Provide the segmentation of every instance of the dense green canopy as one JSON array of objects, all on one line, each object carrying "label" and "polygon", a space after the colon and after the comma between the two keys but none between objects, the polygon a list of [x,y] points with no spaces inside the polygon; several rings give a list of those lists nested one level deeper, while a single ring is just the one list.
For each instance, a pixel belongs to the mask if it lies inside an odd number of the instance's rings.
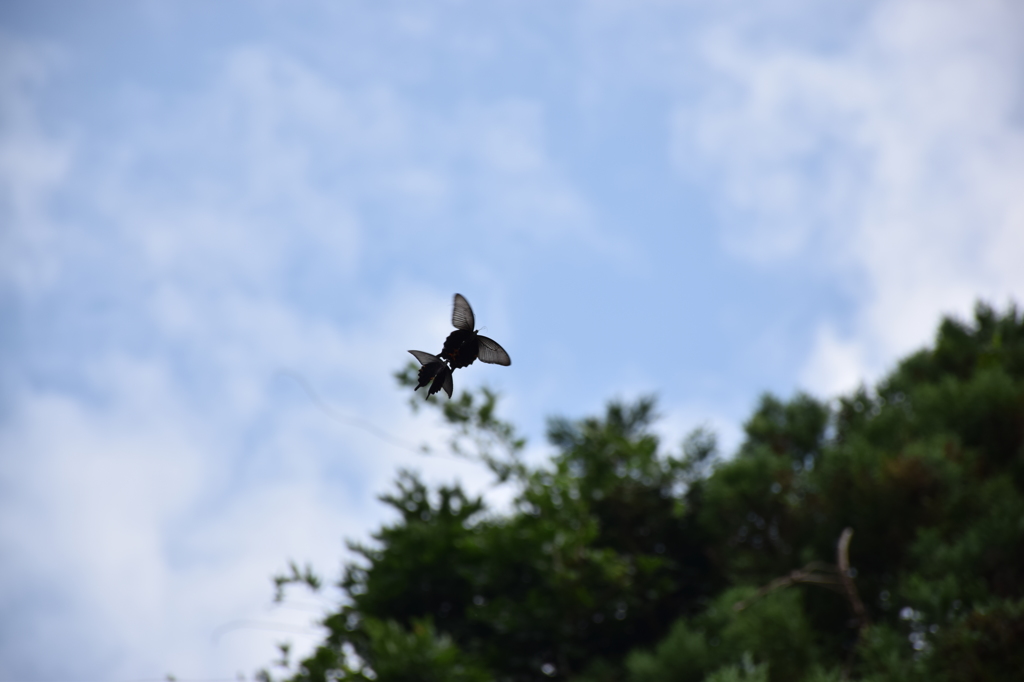
[{"label": "dense green canopy", "polygon": [[[401,472],[395,490],[381,499],[401,513],[400,521],[380,529],[341,579],[348,600],[325,620],[331,634],[294,675],[294,681],[618,680],[636,682],[727,680],[1008,680],[1024,674],[1024,317],[1011,307],[1004,315],[979,304],[972,324],[943,320],[933,347],[906,358],[885,380],[829,404],[803,394],[786,401],[766,395],[745,427],[746,439],[733,457],[719,457],[712,434],[695,431],[677,451],[664,450],[649,428],[655,417],[654,400],[610,404],[601,418],[550,421],[549,440],[557,451],[544,467],[525,466],[517,457],[522,445],[513,428],[495,417],[496,396],[486,391],[436,405],[453,425],[458,452],[481,460],[518,491],[512,512],[497,514],[456,485],[430,490],[414,473]],[[279,583],[316,581],[297,573]]]}]

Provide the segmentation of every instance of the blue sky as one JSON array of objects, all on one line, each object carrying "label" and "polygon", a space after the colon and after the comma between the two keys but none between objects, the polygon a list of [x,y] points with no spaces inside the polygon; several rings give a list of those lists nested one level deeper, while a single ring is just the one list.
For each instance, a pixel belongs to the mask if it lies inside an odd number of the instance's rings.
[{"label": "blue sky", "polygon": [[299,373],[337,413],[367,420],[408,441],[439,443],[444,433],[428,416],[412,416],[390,375],[408,360],[408,348],[437,351],[448,331],[452,293],[467,296],[481,325],[510,352],[512,367],[474,366],[455,375],[456,387],[487,383],[504,393],[506,414],[530,436],[530,457],[542,458],[545,418],[594,414],[608,399],[657,392],[669,445],[696,425],[712,425],[731,448],[760,393],[807,390],[826,398],[881,375],[902,355],[927,343],[941,314],[967,315],[977,297],[1001,306],[1024,295],[1024,44],[1024,13],[1015,2],[635,2],[8,2],[0,3],[0,627],[0,681],[246,678],[275,656],[274,642],[291,638],[301,653],[316,637],[268,627],[309,628],[317,603],[272,608],[269,577],[293,558],[336,576],[345,538],[363,538],[388,515],[375,500],[401,466],[415,466],[434,482],[458,478],[474,489],[487,489],[485,473],[458,460],[418,457],[325,416],[288,374]]}]

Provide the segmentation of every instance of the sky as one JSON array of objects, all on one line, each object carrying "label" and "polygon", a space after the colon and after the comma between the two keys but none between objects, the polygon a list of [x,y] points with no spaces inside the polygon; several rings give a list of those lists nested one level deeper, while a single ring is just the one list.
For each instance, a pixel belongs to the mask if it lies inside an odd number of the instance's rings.
[{"label": "sky", "polygon": [[826,400],[885,375],[902,356],[929,343],[943,314],[967,319],[977,299],[1002,308],[1024,298],[1024,10],[1016,0],[763,1],[706,3],[659,0],[469,2],[0,0],[0,682],[251,679],[287,640],[301,656],[317,641],[316,619],[341,597],[333,587],[274,606],[271,579],[292,561],[311,564],[332,584],[349,558],[345,539],[365,541],[391,515],[377,499],[405,466],[435,483],[455,480],[502,503],[481,467],[451,457],[418,455],[353,424],[359,419],[404,442],[443,445],[446,432],[428,412],[412,413],[392,374],[410,360],[408,348],[437,352],[449,330],[453,293],[466,295],[483,330],[510,352],[511,367],[474,365],[455,374],[456,388],[489,385],[503,394],[501,413],[529,437],[528,458],[544,461],[546,418],[598,415],[608,400],[657,394],[666,450],[699,425],[713,428],[728,455],[761,394],[806,391]]}]

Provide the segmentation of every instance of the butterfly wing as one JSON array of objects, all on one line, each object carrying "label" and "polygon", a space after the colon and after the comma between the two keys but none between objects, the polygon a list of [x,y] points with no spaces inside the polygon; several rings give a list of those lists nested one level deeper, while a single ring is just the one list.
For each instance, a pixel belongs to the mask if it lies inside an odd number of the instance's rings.
[{"label": "butterfly wing", "polygon": [[428,391],[428,397],[436,393],[442,389],[451,397],[453,387],[451,370],[446,366],[440,365]]},{"label": "butterfly wing", "polygon": [[420,362],[422,366],[419,372],[417,389],[429,385],[427,397],[443,389],[451,399],[453,391],[452,371],[439,357],[422,351],[410,350],[409,352]]},{"label": "butterfly wing", "polygon": [[466,299],[461,294],[455,293],[454,300],[452,318],[452,324],[458,329],[469,331],[475,330],[475,318],[471,307]]},{"label": "butterfly wing", "polygon": [[442,362],[440,358],[434,355],[422,351],[414,350],[407,351],[414,356],[422,365],[426,365],[430,363],[440,363]]},{"label": "butterfly wing", "polygon": [[430,385],[432,381],[437,381],[437,375],[442,368],[448,369],[439,358],[423,351],[413,351],[408,351],[415,356],[422,365],[418,372],[418,382],[414,390]]},{"label": "butterfly wing", "polygon": [[495,364],[509,366],[511,362],[509,355],[496,341],[484,336],[478,336],[478,353],[477,358],[484,363]]},{"label": "butterfly wing", "polygon": [[452,374],[449,370],[445,374],[445,378],[442,387],[450,399],[452,397],[453,389],[453,381]]}]

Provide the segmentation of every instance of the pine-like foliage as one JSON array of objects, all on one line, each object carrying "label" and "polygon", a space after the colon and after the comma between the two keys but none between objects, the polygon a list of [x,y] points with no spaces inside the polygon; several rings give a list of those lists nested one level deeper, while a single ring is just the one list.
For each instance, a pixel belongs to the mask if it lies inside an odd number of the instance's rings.
[{"label": "pine-like foliage", "polygon": [[462,441],[487,447],[475,454],[518,492],[512,512],[494,515],[457,485],[431,490],[413,473],[402,472],[395,491],[381,499],[401,513],[398,522],[379,530],[341,580],[348,600],[324,621],[331,632],[315,654],[291,673],[295,682],[339,680],[661,681],[742,680],[823,682],[836,679],[974,681],[1020,679],[1024,665],[1024,322],[1014,307],[1001,314],[979,304],[973,322],[943,321],[933,347],[908,357],[883,381],[829,404],[801,394],[786,402],[766,395],[746,425],[746,439],[735,455],[719,458],[712,435],[696,431],[676,452],[664,451],[651,429],[655,402],[612,403],[601,418],[550,421],[549,438],[556,452],[544,467],[527,467],[516,456],[522,445],[513,428],[495,418],[495,395],[463,395],[449,418]]}]

